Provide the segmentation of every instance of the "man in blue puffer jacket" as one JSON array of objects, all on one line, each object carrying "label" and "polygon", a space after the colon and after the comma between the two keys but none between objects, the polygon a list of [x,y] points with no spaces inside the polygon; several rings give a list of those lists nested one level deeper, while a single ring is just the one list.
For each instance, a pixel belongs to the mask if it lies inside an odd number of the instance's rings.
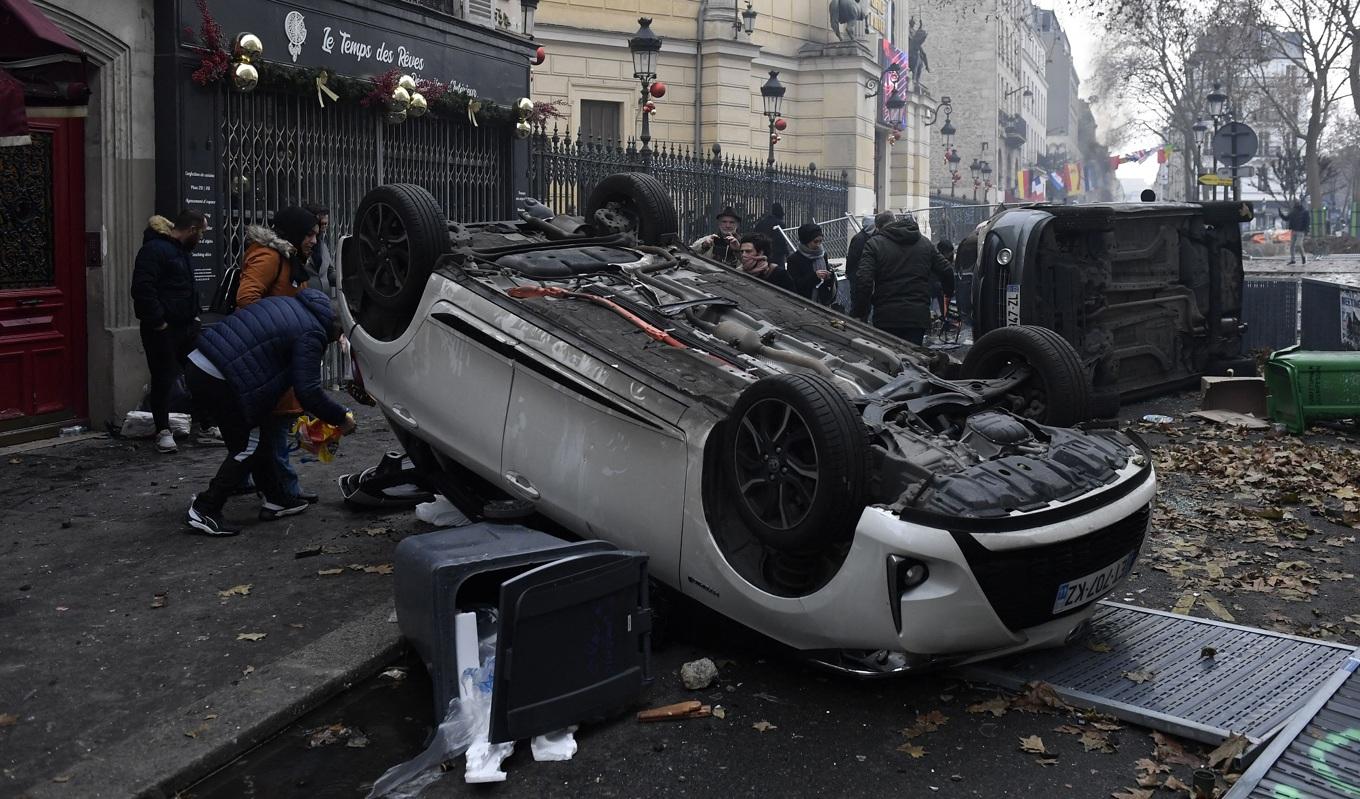
[{"label": "man in blue puffer jacket", "polygon": [[196,404],[203,404],[218,422],[229,453],[207,489],[193,498],[185,520],[192,529],[210,535],[235,535],[240,531],[226,524],[221,510],[249,472],[265,499],[258,516],[267,521],[306,511],[308,503],[283,492],[268,437],[261,437],[261,425],[269,422],[271,412],[282,395],[291,388],[305,411],[350,433],[356,428],[352,414],[322,391],[320,375],[321,360],[329,342],[339,339],[340,329],[327,296],[316,289],[304,289],[294,297],[268,297],[239,310],[202,334],[196,350],[190,354],[185,379]]}]

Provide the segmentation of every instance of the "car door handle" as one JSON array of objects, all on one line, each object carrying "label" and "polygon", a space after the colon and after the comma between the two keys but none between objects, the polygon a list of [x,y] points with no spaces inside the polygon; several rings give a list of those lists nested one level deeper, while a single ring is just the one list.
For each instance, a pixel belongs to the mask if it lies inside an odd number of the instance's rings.
[{"label": "car door handle", "polygon": [[509,471],[504,474],[504,478],[509,482],[511,486],[527,499],[537,502],[541,496],[540,492],[522,475],[513,471]]},{"label": "car door handle", "polygon": [[415,418],[411,415],[409,411],[402,406],[398,405],[393,405],[390,409],[393,415],[405,424],[412,429],[418,429],[419,425]]}]

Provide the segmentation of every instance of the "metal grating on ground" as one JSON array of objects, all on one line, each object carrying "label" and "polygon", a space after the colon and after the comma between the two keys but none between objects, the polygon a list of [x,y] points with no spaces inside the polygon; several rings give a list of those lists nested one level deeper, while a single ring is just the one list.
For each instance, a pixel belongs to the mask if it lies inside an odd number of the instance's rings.
[{"label": "metal grating on ground", "polygon": [[[1244,734],[1257,745],[1282,726],[1343,663],[1353,648],[1343,645],[1103,601],[1092,618],[1092,630],[1085,643],[977,664],[961,670],[965,677],[1014,690],[1033,680],[1046,682],[1073,705],[1096,707],[1121,719],[1214,745],[1234,732]],[[1150,671],[1152,678],[1138,684],[1124,674]],[[1093,652],[1091,644],[1108,644],[1110,652]],[[1200,657],[1205,646],[1216,650],[1213,658]]]},{"label": "metal grating on ground", "polygon": [[1360,796],[1360,677],[1355,676],[1360,663],[1360,649],[1357,649],[1289,723],[1234,785],[1224,799],[1353,799]]}]

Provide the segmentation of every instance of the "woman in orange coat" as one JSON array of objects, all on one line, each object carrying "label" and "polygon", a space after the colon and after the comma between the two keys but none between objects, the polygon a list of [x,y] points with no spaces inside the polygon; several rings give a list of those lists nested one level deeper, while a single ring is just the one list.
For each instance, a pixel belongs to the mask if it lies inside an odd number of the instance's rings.
[{"label": "woman in orange coat", "polygon": [[[246,230],[247,247],[243,259],[236,299],[237,308],[245,307],[267,296],[294,296],[307,286],[311,276],[306,267],[319,233],[317,219],[312,213],[300,207],[290,206],[275,214],[272,228],[250,225]],[[280,400],[274,411],[272,423],[264,426],[265,433],[274,437],[273,444],[283,489],[288,494],[313,503],[320,499],[318,494],[303,490],[289,459],[288,435],[294,421],[302,411],[291,388]]]}]

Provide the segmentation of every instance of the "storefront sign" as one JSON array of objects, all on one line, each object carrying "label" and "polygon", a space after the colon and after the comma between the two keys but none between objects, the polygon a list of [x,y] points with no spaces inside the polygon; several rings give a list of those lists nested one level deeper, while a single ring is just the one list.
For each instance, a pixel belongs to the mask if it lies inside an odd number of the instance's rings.
[{"label": "storefront sign", "polygon": [[[191,257],[194,278],[200,287],[200,294],[205,288],[209,288],[217,281],[217,238],[216,229],[220,223],[217,212],[217,180],[215,175],[206,172],[187,170],[183,174],[183,208],[204,214],[207,220],[207,227]],[[206,302],[212,297],[201,297]]]},{"label": "storefront sign", "polygon": [[[526,94],[529,48],[525,43],[522,61],[500,41],[486,41],[487,37],[503,38],[503,34],[460,23],[448,23],[454,30],[443,30],[404,19],[377,7],[365,7],[338,0],[319,0],[305,4],[288,0],[209,0],[208,7],[229,41],[244,31],[258,35],[264,44],[263,59],[306,68],[324,68],[343,75],[368,78],[396,68],[412,77],[439,80],[477,97],[506,103]],[[202,20],[194,0],[180,0],[183,25],[197,31]]]}]

